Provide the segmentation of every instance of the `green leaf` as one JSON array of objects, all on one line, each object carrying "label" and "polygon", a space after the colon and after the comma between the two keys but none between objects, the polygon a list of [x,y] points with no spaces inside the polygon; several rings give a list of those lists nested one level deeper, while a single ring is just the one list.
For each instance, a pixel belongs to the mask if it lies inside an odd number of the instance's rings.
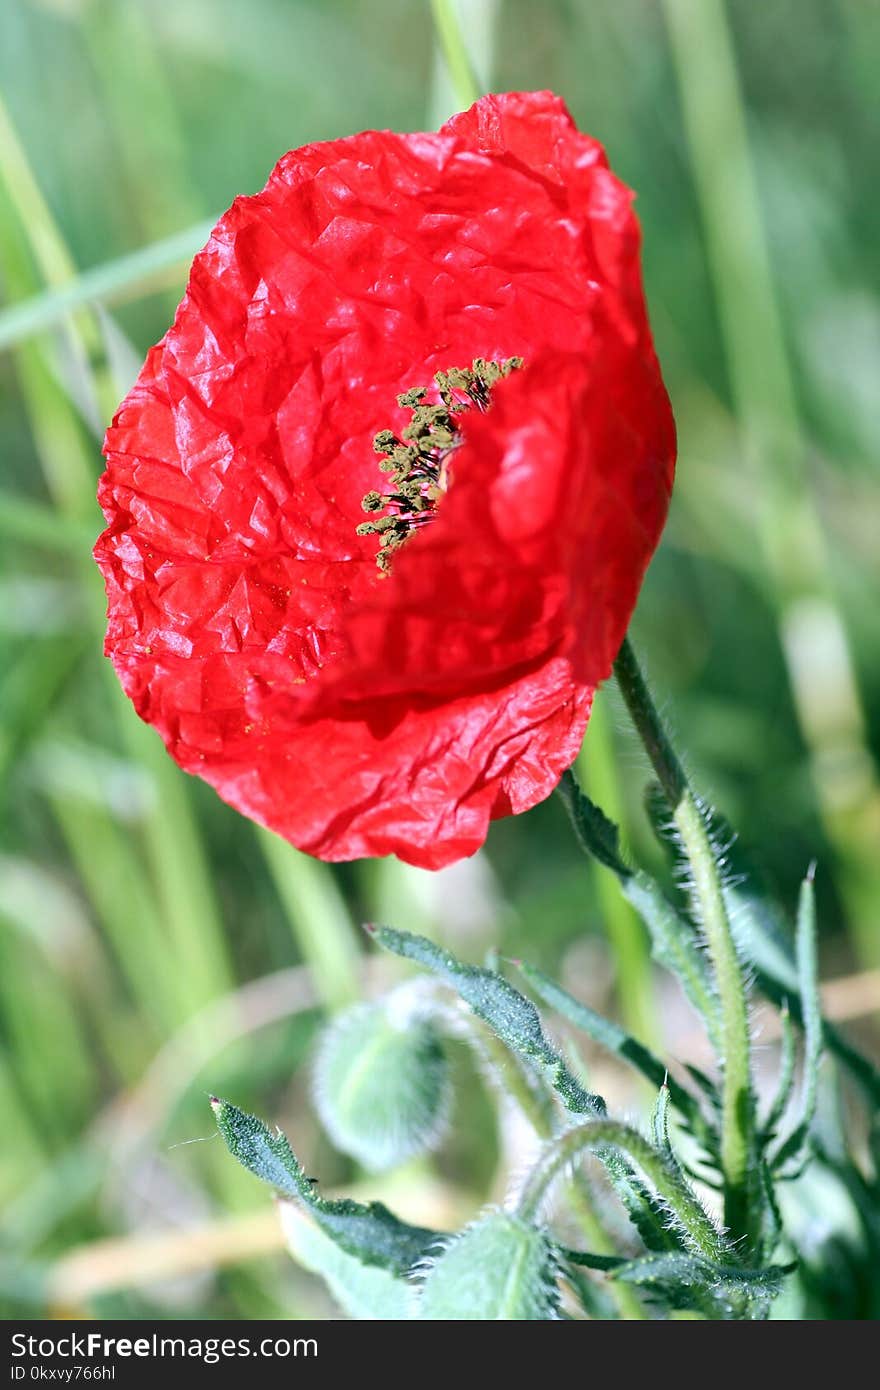
[{"label": "green leaf", "polygon": [[413,960],[429,969],[449,984],[510,1050],[524,1059],[546,1077],[570,1113],[578,1115],[597,1115],[606,1113],[603,1099],[584,1090],[544,1034],[537,1008],[498,973],[481,968],[464,965],[448,952],[424,938],[382,926],[367,929],[379,945],[395,954]]},{"label": "green leaf", "polygon": [[762,1141],[765,1145],[772,1140],[789,1104],[794,1086],[796,1052],[794,1030],[788,1005],[786,1001],[780,1011],[781,1039],[780,1066],[776,1093],[763,1127]]},{"label": "green leaf", "polygon": [[323,1231],[343,1250],[364,1264],[379,1267],[398,1275],[406,1275],[439,1240],[437,1232],[404,1224],[381,1203],[362,1204],[350,1199],[325,1199],[316,1191],[312,1180],[307,1177],[282,1131],[271,1132],[261,1120],[218,1098],[212,1098],[211,1102],[220,1133],[231,1153],[242,1165],[282,1195],[305,1206]]},{"label": "green leaf", "polygon": [[412,1283],[379,1266],[366,1264],[343,1249],[308,1216],[291,1202],[280,1203],[282,1224],[290,1253],[301,1266],[321,1276],[344,1311],[354,1319],[409,1320],[415,1299]]},{"label": "green leaf", "polygon": [[611,1176],[612,1184],[629,1218],[648,1251],[659,1253],[666,1252],[676,1253],[687,1248],[687,1238],[666,1206],[655,1195],[632,1168],[617,1155],[615,1165],[611,1159],[605,1160]]},{"label": "green leaf", "polygon": [[320,1118],[335,1145],[373,1171],[386,1170],[429,1148],[439,1136],[448,1100],[448,1067],[441,1041],[433,1026],[407,1009],[404,991],[397,991],[377,1003],[362,1003],[342,1012],[324,1031],[315,1064],[313,1090]]},{"label": "green leaf", "polygon": [[544,1234],[529,1223],[508,1212],[495,1212],[483,1216],[449,1243],[429,1271],[421,1293],[417,1317],[427,1320],[555,1320],[558,1316],[557,1265],[553,1248]]},{"label": "green leaf", "polygon": [[616,874],[623,880],[631,876],[633,871],[625,864],[621,854],[619,829],[581,789],[571,771],[567,770],[563,775],[557,790],[565,805],[582,849]]},{"label": "green leaf", "polygon": [[622,1257],[601,1255],[590,1252],[577,1250],[557,1243],[554,1248],[561,1259],[574,1265],[602,1272],[608,1272],[616,1269],[628,1262]]},{"label": "green leaf", "polygon": [[[793,1020],[803,1028],[805,1019],[801,998],[797,965],[791,950],[780,929],[775,911],[768,902],[735,889],[728,889],[741,952],[753,969],[758,986],[764,994],[781,1008],[787,1001]],[[834,1025],[825,1020],[823,1024],[823,1038],[825,1045],[846,1068],[861,1087],[875,1109],[880,1106],[880,1070],[845,1038]]]},{"label": "green leaf", "polygon": [[570,771],[565,773],[557,789],[565,804],[581,847],[617,875],[624,895],[649,930],[654,958],[678,977],[689,1000],[703,1020],[716,1048],[719,1040],[718,1001],[693,926],[683,918],[666,899],[658,883],[641,871],[629,869],[621,856],[619,830],[581,789]]},{"label": "green leaf", "polygon": [[669,1118],[670,1089],[667,1081],[660,1087],[651,1118],[651,1130],[655,1146],[671,1160],[675,1161],[670,1139],[668,1126]]},{"label": "green leaf", "polygon": [[814,871],[812,866],[801,886],[796,928],[796,960],[804,1033],[803,1084],[799,1122],[779,1150],[774,1161],[776,1171],[789,1161],[796,1167],[805,1153],[816,1108],[819,1070],[823,1044],[823,1029],[818,971],[817,934],[813,879]]},{"label": "green leaf", "polygon": [[627,1262],[614,1271],[612,1277],[647,1288],[658,1299],[671,1308],[693,1308],[721,1319],[761,1319],[766,1317],[770,1304],[780,1291],[783,1277],[790,1272],[790,1267],[773,1266],[754,1270],[716,1264],[692,1255],[680,1254],[646,1256]]},{"label": "green leaf", "polygon": [[651,940],[653,958],[678,978],[689,1001],[702,1019],[716,1051],[720,1051],[720,1030],[718,998],[694,929],[667,900],[659,884],[643,872],[638,871],[621,883],[624,893],[647,927]]},{"label": "green leaf", "polygon": [[707,1131],[707,1125],[695,1097],[672,1078],[668,1077],[667,1068],[663,1062],[616,1023],[606,1019],[578,1000],[539,969],[525,962],[515,962],[518,968],[528,983],[543,1002],[584,1032],[598,1044],[618,1056],[658,1087],[668,1086],[669,1100],[695,1131]]}]

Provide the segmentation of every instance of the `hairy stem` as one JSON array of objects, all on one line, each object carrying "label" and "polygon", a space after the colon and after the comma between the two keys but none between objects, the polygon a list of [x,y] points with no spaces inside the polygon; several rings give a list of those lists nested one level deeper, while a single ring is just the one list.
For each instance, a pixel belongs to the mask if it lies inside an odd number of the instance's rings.
[{"label": "hairy stem", "polygon": [[614,1147],[640,1169],[659,1197],[667,1205],[697,1253],[714,1262],[727,1258],[729,1253],[711,1220],[672,1164],[637,1131],[617,1121],[600,1119],[569,1129],[548,1145],[522,1191],[517,1212],[524,1220],[535,1220],[550,1188],[559,1175],[584,1152]]},{"label": "hairy stem", "polygon": [[746,988],[723,893],[721,876],[705,818],[652,700],[631,645],[626,638],[615,663],[615,673],[633,723],[645,747],[666,796],[691,868],[694,896],[712,962],[720,1001],[723,1078],[721,1160],[724,1183],[724,1220],[733,1238],[749,1234],[749,1191],[755,1136],[755,1118],[750,1072],[750,1048]]},{"label": "hairy stem", "polygon": [[[499,1039],[475,1020],[468,1019],[466,1023],[475,1025],[461,1033],[487,1065],[488,1071],[500,1078],[499,1090],[513,1099],[538,1136],[549,1142],[554,1137],[556,1126],[554,1107],[542,1080],[533,1085],[518,1062]],[[597,1210],[593,1192],[585,1175],[578,1173],[573,1176],[570,1186],[570,1198],[576,1219],[590,1248],[600,1255],[614,1255],[615,1248]],[[623,1320],[641,1320],[647,1316],[636,1292],[623,1283],[609,1290]],[[453,1033],[458,1034],[463,1020],[459,1017]],[[443,1012],[441,1018],[448,1019]]]}]

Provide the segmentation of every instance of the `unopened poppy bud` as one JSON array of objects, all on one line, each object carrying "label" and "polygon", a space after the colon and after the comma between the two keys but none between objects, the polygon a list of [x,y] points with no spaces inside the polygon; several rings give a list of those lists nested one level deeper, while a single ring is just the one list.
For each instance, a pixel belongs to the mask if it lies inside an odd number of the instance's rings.
[{"label": "unopened poppy bud", "polygon": [[447,1110],[448,1068],[442,1044],[432,1025],[423,1020],[408,1018],[405,1010],[397,1010],[394,994],[382,1002],[354,1006],[337,1017],[324,1032],[314,1068],[314,1096],[323,1125],[336,1146],[373,1171],[386,1170],[429,1148],[439,1137]]},{"label": "unopened poppy bud", "polygon": [[452,1240],[430,1268],[421,1293],[417,1316],[424,1320],[551,1320],[558,1317],[557,1269],[551,1246],[541,1231],[511,1213],[502,1211],[486,1214]]}]

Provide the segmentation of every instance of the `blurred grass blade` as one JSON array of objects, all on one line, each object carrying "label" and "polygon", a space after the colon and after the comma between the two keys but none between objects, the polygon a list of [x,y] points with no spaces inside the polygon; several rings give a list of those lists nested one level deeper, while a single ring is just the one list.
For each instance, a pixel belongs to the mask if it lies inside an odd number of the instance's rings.
[{"label": "blurred grass blade", "polygon": [[96,528],[87,524],[81,524],[48,506],[0,488],[0,536],[13,541],[79,556],[90,550],[95,540]]},{"label": "blurred grass blade", "polygon": [[200,211],[198,185],[188,166],[187,148],[177,109],[177,84],[160,47],[161,21],[156,7],[137,0],[92,0],[83,7],[82,26],[86,47],[97,77],[105,120],[114,131],[122,166],[121,195],[146,239],[156,238],[182,222],[195,221]]},{"label": "blurred grass blade", "polygon": [[0,1160],[0,1205],[5,1209],[8,1197],[35,1172],[42,1168],[45,1155],[44,1144],[20,1090],[20,1083],[11,1063],[12,1053],[8,1062],[5,1047],[0,1053],[0,1112],[4,1117],[4,1124],[7,1134],[14,1136],[16,1142],[4,1144]]},{"label": "blurred grass blade", "polygon": [[876,903],[880,895],[880,781],[870,747],[846,629],[832,586],[824,535],[804,466],[807,448],[799,418],[796,391],[776,295],[768,241],[749,143],[744,104],[724,0],[663,0],[720,317],[734,401],[743,429],[743,448],[755,498],[757,530],[776,608],[780,639],[803,736],[810,751],[813,779],[825,827],[841,866],[840,887],[865,964],[880,962],[880,935],[876,930]]},{"label": "blurred grass blade", "polygon": [[258,840],[280,900],[303,959],[313,969],[318,996],[331,1009],[340,1008],[358,997],[360,949],[351,919],[330,867],[297,850],[274,833],[257,828]]},{"label": "blurred grass blade", "polygon": [[183,270],[207,241],[214,223],[206,220],[144,248],[78,274],[71,270],[62,287],[45,291],[0,312],[0,349],[9,347],[64,320],[73,311],[97,303],[108,303],[141,296],[181,279]]},{"label": "blurred grass blade", "polygon": [[94,306],[100,330],[105,356],[117,396],[121,401],[134,385],[143,361],[141,354],[123,331],[116,320],[99,302]]},{"label": "blurred grass blade", "polygon": [[819,985],[816,916],[813,865],[801,885],[796,928],[796,959],[804,1032],[804,1054],[802,1090],[799,1121],[790,1136],[781,1147],[774,1162],[777,1168],[789,1161],[797,1165],[807,1150],[810,1129],[815,1115],[818,1093],[819,1071],[823,1047],[823,1026]]},{"label": "blurred grass blade", "polygon": [[[13,215],[40,277],[52,287],[60,286],[76,276],[76,266],[35,177],[0,94],[0,184],[10,202]],[[91,365],[90,356],[100,346],[96,326],[87,315],[81,314],[63,321],[61,328],[63,344],[67,354],[66,376],[70,383],[70,389],[85,417],[94,423],[99,419],[101,410],[111,408],[105,382],[98,367]],[[7,285],[16,297],[22,297],[29,291],[23,286],[33,277],[23,264],[11,270],[5,266]],[[46,365],[53,367],[53,357],[46,357]],[[7,228],[5,253],[11,239]]]},{"label": "blurred grass blade", "polygon": [[20,220],[27,233],[34,258],[46,282],[56,284],[71,279],[76,274],[76,267],[55,225],[51,212],[34,175],[3,100],[0,95],[0,176],[14,202]]},{"label": "blurred grass blade", "polygon": [[[190,1013],[231,986],[232,977],[211,875],[182,774],[173,765],[159,739],[136,718],[107,662],[100,667],[110,705],[130,754],[150,770],[157,785],[157,808],[143,824],[164,929],[150,939],[158,970],[154,977],[164,989],[160,960],[177,1006]],[[21,343],[17,357],[32,427],[50,491],[60,510],[70,518],[96,517],[94,470],[70,402],[63,397],[48,372],[40,343]],[[35,274],[22,249],[22,236],[27,236],[31,254],[46,274],[56,279],[72,267],[71,258],[31,175],[25,155],[0,107],[0,259],[13,292],[23,294],[35,287]],[[98,642],[103,635],[105,606],[98,577],[87,552],[83,555],[82,576]],[[97,319],[88,314],[77,321],[83,355],[102,348]],[[124,896],[114,907],[116,936],[129,928]],[[167,971],[169,949],[178,969]],[[33,212],[34,226],[23,221],[24,212]],[[97,885],[84,861],[79,868]],[[109,393],[115,402],[115,390],[110,382]]]},{"label": "blurred grass blade", "polygon": [[[474,69],[465,36],[462,18],[466,5],[456,4],[456,0],[431,0],[431,6],[438,43],[458,105],[462,108],[467,108],[481,96],[481,86]],[[469,19],[471,10],[483,11],[486,7],[477,0],[468,0],[467,7]]]},{"label": "blurred grass blade", "polygon": [[[617,993],[623,1018],[630,1030],[640,1038],[657,1037],[650,966],[650,953],[645,932],[637,915],[610,874],[598,865],[593,873],[602,919],[615,960]],[[608,707],[608,688],[596,692],[584,743],[576,763],[578,778],[592,799],[605,808],[612,821],[621,825],[623,812],[619,773],[619,759],[614,746],[614,733]]]}]

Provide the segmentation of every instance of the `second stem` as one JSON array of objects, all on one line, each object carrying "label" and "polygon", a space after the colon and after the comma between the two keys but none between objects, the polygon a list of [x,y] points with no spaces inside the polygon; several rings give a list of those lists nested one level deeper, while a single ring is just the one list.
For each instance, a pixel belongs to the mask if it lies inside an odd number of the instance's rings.
[{"label": "second stem", "polygon": [[615,674],[629,712],[666,796],[692,872],[693,895],[715,974],[721,1009],[721,1036],[723,1056],[721,1162],[724,1185],[724,1220],[732,1238],[749,1236],[749,1198],[754,1146],[754,1106],[750,1070],[750,1042],[746,989],[724,896],[721,874],[704,814],[690,785],[653,702],[630,643],[625,639],[615,664]]}]

